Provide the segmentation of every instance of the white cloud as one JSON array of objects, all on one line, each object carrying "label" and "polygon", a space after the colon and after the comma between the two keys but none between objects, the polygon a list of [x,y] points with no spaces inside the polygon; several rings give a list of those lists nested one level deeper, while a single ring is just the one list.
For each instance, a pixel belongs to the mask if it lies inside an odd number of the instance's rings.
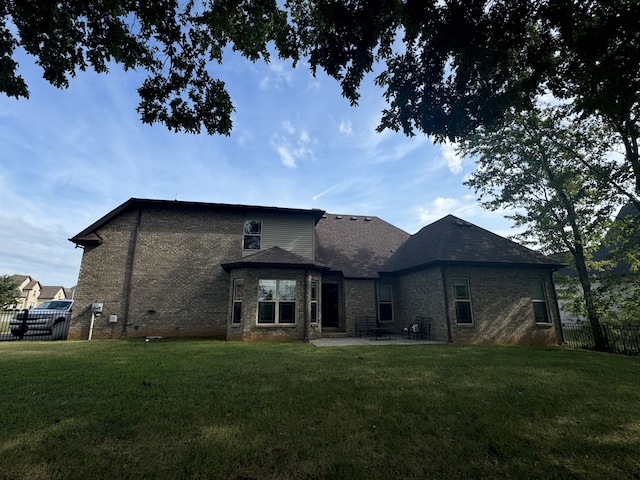
[{"label": "white cloud", "polygon": [[350,135],[352,132],[352,125],[351,121],[348,121],[342,120],[339,125],[338,129],[340,133],[346,135]]},{"label": "white cloud", "polygon": [[288,134],[292,135],[295,133],[295,129],[293,125],[288,121],[286,121],[282,123],[282,125],[283,127]]},{"label": "white cloud", "polygon": [[276,150],[277,151],[284,166],[292,168],[295,168],[296,166],[295,152],[291,150],[289,145],[282,144],[275,146]]},{"label": "white cloud", "polygon": [[427,206],[421,206],[417,208],[418,217],[421,224],[429,224],[447,215],[451,214],[463,218],[473,216],[480,207],[476,203],[474,199],[470,194],[459,198],[438,197]]},{"label": "white cloud", "polygon": [[272,59],[267,66],[267,72],[260,80],[259,85],[261,90],[269,90],[273,89],[280,90],[283,84],[286,85],[291,85],[293,82],[294,71],[289,64],[281,60],[276,59]]},{"label": "white cloud", "polygon": [[449,142],[450,141],[446,141],[440,145],[441,154],[448,168],[452,173],[457,174],[462,172],[462,166],[463,158],[457,155],[455,151],[455,145]]},{"label": "white cloud", "polygon": [[286,135],[275,134],[270,141],[271,145],[278,154],[283,165],[290,168],[295,168],[299,160],[314,160],[314,154],[311,146],[315,143],[308,132],[303,129],[298,132],[294,125],[290,121],[285,121],[282,125]]}]

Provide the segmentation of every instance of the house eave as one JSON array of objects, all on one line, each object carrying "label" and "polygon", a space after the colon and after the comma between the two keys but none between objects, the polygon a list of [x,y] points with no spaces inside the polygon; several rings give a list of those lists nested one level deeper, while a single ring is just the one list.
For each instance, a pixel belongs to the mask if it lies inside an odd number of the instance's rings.
[{"label": "house eave", "polygon": [[233,211],[245,212],[281,213],[311,216],[314,220],[314,224],[317,224],[325,213],[325,211],[318,209],[306,209],[275,207],[248,205],[216,203],[148,199],[136,198],[132,197],[70,239],[68,240],[79,245],[83,245],[88,243],[84,238],[93,233],[95,233],[101,228],[107,224],[114,218],[130,208],[149,206],[206,209],[216,208]]},{"label": "house eave", "polygon": [[556,271],[566,266],[566,264],[554,263],[538,263],[516,262],[501,262],[479,261],[447,260],[435,260],[421,264],[395,270],[380,271],[378,275],[395,275],[409,273],[422,270],[429,268],[441,266],[481,267],[506,268],[534,268]]},{"label": "house eave", "polygon": [[226,272],[230,272],[232,270],[241,268],[264,269],[268,268],[277,269],[302,269],[325,270],[329,270],[329,267],[313,263],[298,263],[276,262],[252,262],[238,261],[236,262],[222,263],[221,266]]}]

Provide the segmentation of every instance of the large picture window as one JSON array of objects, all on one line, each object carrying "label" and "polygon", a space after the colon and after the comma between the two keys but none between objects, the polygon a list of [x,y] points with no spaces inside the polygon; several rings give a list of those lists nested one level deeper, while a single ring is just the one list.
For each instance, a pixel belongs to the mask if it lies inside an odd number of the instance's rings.
[{"label": "large picture window", "polygon": [[456,322],[459,324],[472,324],[473,320],[469,282],[467,278],[454,278],[453,283],[454,297],[456,313]]},{"label": "large picture window", "polygon": [[531,280],[529,283],[529,288],[533,306],[534,315],[536,323],[549,323],[549,318],[545,293],[544,288],[544,282],[541,280]]},{"label": "large picture window", "polygon": [[258,220],[246,220],[244,223],[243,249],[248,250],[260,250],[261,246],[262,222]]},{"label": "large picture window", "polygon": [[378,317],[380,322],[389,322],[393,321],[393,310],[392,287],[390,284],[378,284]]},{"label": "large picture window", "polygon": [[291,324],[295,323],[297,285],[295,280],[259,280],[258,301],[258,324]]}]

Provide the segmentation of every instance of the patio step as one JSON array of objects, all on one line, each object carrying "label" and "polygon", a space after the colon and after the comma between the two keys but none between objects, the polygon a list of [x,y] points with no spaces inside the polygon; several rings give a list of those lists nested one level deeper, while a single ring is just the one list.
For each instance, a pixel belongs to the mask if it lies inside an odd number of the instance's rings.
[{"label": "patio step", "polygon": [[323,329],[322,332],[322,338],[347,338],[350,336],[345,332],[341,332],[333,330]]}]

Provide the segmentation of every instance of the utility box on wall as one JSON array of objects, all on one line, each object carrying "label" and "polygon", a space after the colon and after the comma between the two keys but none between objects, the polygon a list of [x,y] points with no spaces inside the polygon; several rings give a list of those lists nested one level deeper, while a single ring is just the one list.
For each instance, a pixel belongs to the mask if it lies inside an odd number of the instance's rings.
[{"label": "utility box on wall", "polygon": [[117,315],[113,314],[114,315],[110,315],[109,319],[109,323],[117,323]]},{"label": "utility box on wall", "polygon": [[96,314],[98,313],[102,313],[103,309],[103,303],[102,303],[94,302],[96,303],[92,303],[91,308],[92,313]]}]

